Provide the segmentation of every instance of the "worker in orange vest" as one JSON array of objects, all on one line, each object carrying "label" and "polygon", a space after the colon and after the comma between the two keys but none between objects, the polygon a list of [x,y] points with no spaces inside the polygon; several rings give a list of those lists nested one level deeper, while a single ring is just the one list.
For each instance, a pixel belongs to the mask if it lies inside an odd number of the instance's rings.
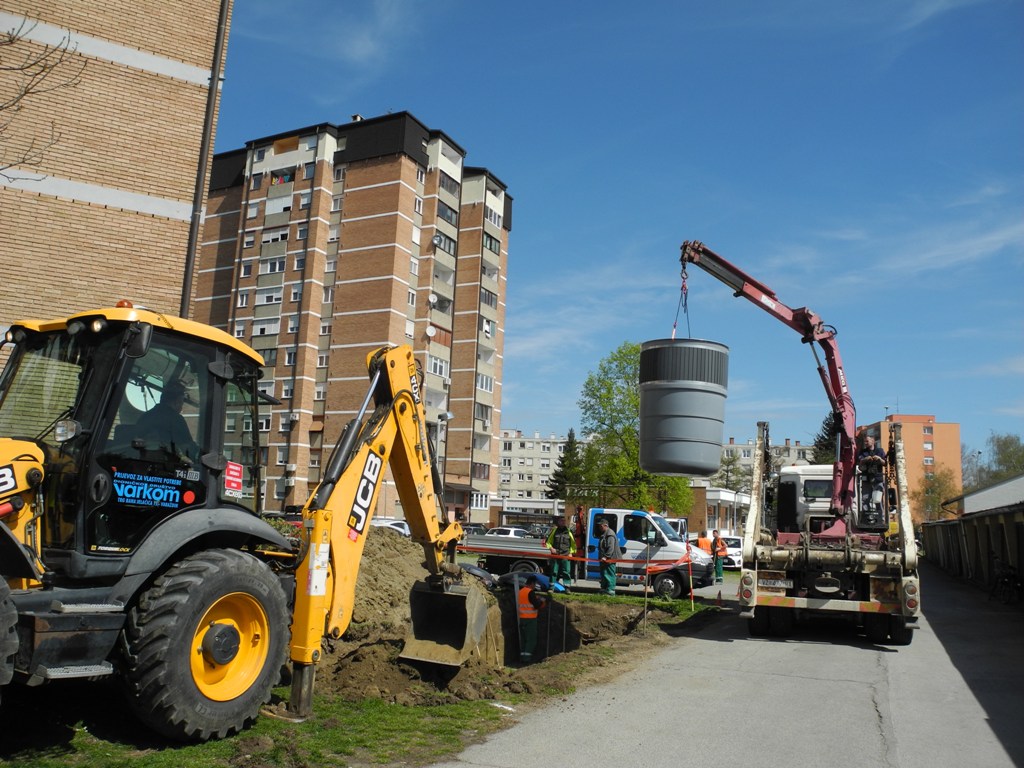
[{"label": "worker in orange vest", "polygon": [[727,545],[721,537],[718,530],[713,530],[712,553],[714,558],[715,578],[715,583],[720,584],[724,582],[724,560],[728,553]]},{"label": "worker in orange vest", "polygon": [[710,539],[708,539],[706,530],[702,530],[697,539],[697,547],[705,551],[708,555],[712,555],[712,543]]},{"label": "worker in orange vest", "polygon": [[519,629],[520,647],[520,660],[523,664],[532,662],[537,640],[537,628],[539,611],[546,606],[546,599],[537,593],[537,577],[531,573],[517,592],[517,613]]}]

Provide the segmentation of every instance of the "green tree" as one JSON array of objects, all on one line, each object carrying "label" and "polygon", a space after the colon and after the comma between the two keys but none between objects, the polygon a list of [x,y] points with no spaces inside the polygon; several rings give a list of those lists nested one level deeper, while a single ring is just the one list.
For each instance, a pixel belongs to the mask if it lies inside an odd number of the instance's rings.
[{"label": "green tree", "polygon": [[743,466],[738,455],[730,454],[722,457],[719,469],[712,477],[710,481],[713,487],[721,488],[739,492],[749,491],[751,486],[752,468]]},{"label": "green tree", "polygon": [[813,444],[811,462],[815,464],[833,464],[836,456],[836,434],[834,413],[830,412],[823,420],[818,432],[815,436]]},{"label": "green tree", "polygon": [[950,514],[940,506],[946,501],[960,495],[961,489],[956,486],[952,470],[937,464],[932,472],[926,475],[920,487],[910,493],[915,522],[924,521],[932,521],[942,519],[943,514]]},{"label": "green tree", "polygon": [[1019,476],[1024,473],[1024,446],[1019,435],[992,432],[986,442],[989,460],[982,462],[983,452],[964,445],[961,446],[962,468],[965,490],[975,490],[987,487],[1007,479]]},{"label": "green tree", "polygon": [[596,371],[592,371],[585,380],[578,404],[581,412],[581,428],[590,438],[584,462],[588,481],[595,484],[623,487],[625,496],[633,507],[644,509],[666,510],[681,515],[688,514],[692,506],[692,492],[687,478],[656,476],[644,471],[639,465],[639,368],[640,344],[625,341],[608,356],[600,361]]},{"label": "green tree", "polygon": [[583,455],[580,445],[576,438],[574,430],[570,427],[562,455],[558,459],[556,466],[547,483],[548,489],[546,493],[547,498],[566,500],[566,487],[581,484],[585,481]]}]

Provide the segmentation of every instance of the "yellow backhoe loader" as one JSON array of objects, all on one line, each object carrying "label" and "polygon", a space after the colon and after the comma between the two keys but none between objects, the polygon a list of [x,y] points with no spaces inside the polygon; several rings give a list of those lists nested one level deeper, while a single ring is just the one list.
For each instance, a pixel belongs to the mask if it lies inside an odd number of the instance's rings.
[{"label": "yellow backhoe loader", "polygon": [[289,657],[293,671],[288,716],[299,720],[309,715],[322,637],[340,637],[351,621],[357,573],[386,466],[390,466],[414,540],[423,545],[428,573],[411,595],[412,632],[402,656],[458,667],[475,651],[486,626],[486,606],[481,592],[464,583],[454,557],[461,526],[444,522],[438,513],[437,480],[420,391],[421,376],[409,346],[383,347],[367,354],[370,388],[356,416],[343,430],[319,483],[302,510],[297,547],[262,517],[260,438],[260,354],[219,329],[123,303],[50,321],[28,320],[13,324],[2,341],[9,355],[0,384],[0,685],[118,675],[132,709],[144,723],[170,739],[194,741],[227,736],[251,724],[267,701]]}]

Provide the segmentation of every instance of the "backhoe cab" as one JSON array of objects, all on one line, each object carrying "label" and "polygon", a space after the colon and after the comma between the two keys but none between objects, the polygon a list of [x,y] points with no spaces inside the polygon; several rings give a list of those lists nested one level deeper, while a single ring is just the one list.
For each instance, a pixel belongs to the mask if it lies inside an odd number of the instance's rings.
[{"label": "backhoe cab", "polygon": [[[482,633],[479,616],[470,622],[452,553],[461,530],[439,521],[417,370],[409,347],[382,348],[367,358],[373,384],[359,415],[344,432],[321,483],[305,506],[299,548],[263,520],[259,433],[261,356],[245,344],[216,328],[122,304],[51,321],[29,320],[13,324],[2,342],[9,357],[0,384],[0,687],[14,680],[34,686],[58,678],[120,676],[134,712],[149,726],[172,739],[201,740],[228,735],[250,724],[268,698],[290,653],[302,684],[294,712],[307,713],[321,637],[343,634],[351,618],[356,576],[384,468],[390,462],[414,538],[425,548],[429,573],[423,591],[450,607],[441,626],[414,629],[411,645],[428,659],[434,646],[442,664],[462,663]],[[376,407],[362,424],[371,396]],[[425,653],[418,635],[427,631]]]}]

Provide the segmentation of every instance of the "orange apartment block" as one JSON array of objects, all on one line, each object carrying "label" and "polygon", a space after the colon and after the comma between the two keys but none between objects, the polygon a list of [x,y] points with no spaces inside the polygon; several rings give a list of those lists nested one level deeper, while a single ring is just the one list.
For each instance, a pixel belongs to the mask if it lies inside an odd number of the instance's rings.
[{"label": "orange apartment block", "polygon": [[[884,421],[862,426],[859,430],[875,436],[880,446],[888,450],[890,425],[897,422],[902,424],[902,435],[906,460],[909,488],[912,494],[920,488],[927,477],[941,468],[951,470],[956,489],[962,488],[962,471],[960,429],[959,423],[940,423],[931,415],[889,414]],[[915,523],[921,521],[920,513],[912,507],[912,515]]]},{"label": "orange apartment block", "polygon": [[[18,42],[5,50],[5,64],[33,57],[64,40],[67,61],[54,73],[47,85],[70,84],[26,98],[0,138],[0,167],[14,163],[0,174],[0,240],[3,244],[5,273],[0,304],[0,328],[23,316],[52,317],[94,306],[110,306],[123,297],[164,312],[180,313],[187,249],[220,12],[229,13],[231,0],[185,0],[173,3],[148,0],[112,0],[100,3],[83,0],[0,0],[0,25],[5,31],[20,30]],[[34,149],[45,149],[33,164],[17,163]],[[15,88],[18,75],[5,71],[4,85]]]},{"label": "orange apartment block", "polygon": [[[410,343],[425,374],[424,394],[431,438],[435,439],[445,485],[445,504],[450,517],[486,520],[489,498],[496,492],[507,264],[512,200],[501,180],[485,169],[465,165],[466,151],[444,133],[430,129],[406,111],[339,125],[324,123],[249,141],[244,148],[215,156],[196,297],[196,317],[251,343],[266,359],[262,389],[280,401],[257,426],[264,434],[267,507],[301,505],[317,482],[343,426],[355,415],[367,392],[366,355],[383,344]],[[402,516],[393,482],[385,482],[377,514]]]}]

